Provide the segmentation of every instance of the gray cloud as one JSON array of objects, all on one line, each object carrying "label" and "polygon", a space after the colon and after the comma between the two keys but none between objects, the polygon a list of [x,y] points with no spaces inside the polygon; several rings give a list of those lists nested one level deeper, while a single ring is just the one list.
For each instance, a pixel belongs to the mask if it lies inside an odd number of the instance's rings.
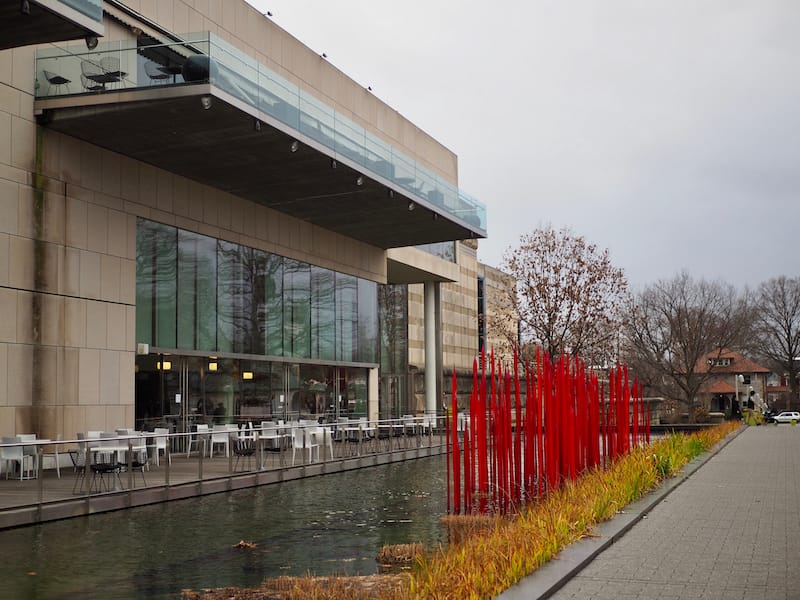
[{"label": "gray cloud", "polygon": [[541,223],[567,227],[610,250],[615,263],[624,268],[636,286],[688,269],[694,276],[752,285],[777,274],[796,275],[797,230],[800,226],[800,109],[800,80],[796,75],[800,44],[800,4],[793,1],[738,2],[727,0],[696,2],[654,1],[503,1],[493,4],[448,0],[391,3],[350,0],[328,3],[301,0],[251,1],[255,6],[273,11],[275,21],[315,50],[327,52],[330,61],[458,154],[461,187],[487,204],[490,239],[481,242],[479,258],[497,267],[506,248]]}]

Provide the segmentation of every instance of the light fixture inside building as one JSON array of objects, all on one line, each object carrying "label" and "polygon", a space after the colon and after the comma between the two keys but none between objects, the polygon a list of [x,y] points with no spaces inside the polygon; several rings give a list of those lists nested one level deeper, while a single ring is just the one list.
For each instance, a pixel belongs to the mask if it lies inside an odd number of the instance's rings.
[{"label": "light fixture inside building", "polygon": [[414,210],[416,206],[414,202],[410,200],[407,207],[409,211],[413,211]]},{"label": "light fixture inside building", "polygon": [[216,362],[209,362],[208,365],[208,370],[211,372],[216,372],[218,369],[218,363]]},{"label": "light fixture inside building", "polygon": [[433,215],[433,220],[436,221],[439,219],[439,214],[434,212]]},{"label": "light fixture inside building", "polygon": [[159,361],[158,363],[157,361],[157,369],[167,371],[171,370],[171,362],[169,361],[162,361],[164,362]]},{"label": "light fixture inside building", "polygon": [[388,197],[390,198],[394,198],[394,191],[392,189],[388,189]]},{"label": "light fixture inside building", "polygon": [[331,161],[331,167],[332,169],[336,169],[338,166],[337,160],[333,159]]},{"label": "light fixture inside building", "polygon": [[252,380],[254,376],[253,372],[249,371],[244,371],[242,374],[242,378],[245,380]]},{"label": "light fixture inside building", "polygon": [[201,105],[203,109],[208,110],[211,108],[212,104],[212,100],[210,96],[206,95],[200,98]]},{"label": "light fixture inside building", "polygon": [[89,50],[93,50],[97,47],[99,42],[97,37],[92,35],[89,35],[85,37],[85,42],[86,46]]},{"label": "light fixture inside building", "polygon": [[364,182],[364,180],[363,176],[358,176],[356,180],[356,185],[358,186],[362,186]]},{"label": "light fixture inside building", "polygon": [[262,128],[262,125],[260,120],[256,119],[254,122],[254,127],[255,131],[260,132]]},{"label": "light fixture inside building", "polygon": [[20,10],[21,14],[26,15],[30,15],[30,5],[29,0],[22,0],[21,3]]},{"label": "light fixture inside building", "polygon": [[294,140],[291,144],[290,149],[292,153],[294,153],[298,151],[299,147],[299,142],[296,140]]}]

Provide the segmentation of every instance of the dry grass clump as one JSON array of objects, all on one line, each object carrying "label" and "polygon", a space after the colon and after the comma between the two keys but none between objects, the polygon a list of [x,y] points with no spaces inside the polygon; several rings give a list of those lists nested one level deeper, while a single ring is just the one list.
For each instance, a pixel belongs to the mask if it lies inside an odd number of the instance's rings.
[{"label": "dry grass clump", "polygon": [[462,515],[445,515],[440,518],[440,521],[445,528],[448,545],[457,545],[477,534],[485,532],[495,527],[498,521],[503,520],[503,517],[492,515],[470,514]]},{"label": "dry grass clump", "polygon": [[327,577],[291,577],[285,576],[267,580],[256,588],[226,588],[199,591],[183,590],[181,594],[181,600],[370,600],[374,599],[401,600],[408,598],[408,574],[393,574],[356,577],[333,576]]},{"label": "dry grass clump", "polygon": [[398,567],[410,568],[412,564],[424,554],[425,550],[423,544],[413,543],[409,544],[384,545],[375,560],[383,567]]}]

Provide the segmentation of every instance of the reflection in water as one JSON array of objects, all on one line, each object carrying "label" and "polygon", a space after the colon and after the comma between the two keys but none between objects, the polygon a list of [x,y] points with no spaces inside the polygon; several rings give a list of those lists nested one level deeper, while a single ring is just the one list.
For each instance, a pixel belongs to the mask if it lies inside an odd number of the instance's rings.
[{"label": "reflection in water", "polygon": [[[444,539],[438,518],[445,512],[445,457],[433,457],[245,490],[0,532],[0,578],[3,597],[47,599],[104,598],[176,598],[181,589],[256,585],[266,578],[282,575],[323,574],[370,574],[378,571],[375,557],[383,544],[420,542],[430,548]],[[232,548],[240,539],[258,544],[254,550]]]}]

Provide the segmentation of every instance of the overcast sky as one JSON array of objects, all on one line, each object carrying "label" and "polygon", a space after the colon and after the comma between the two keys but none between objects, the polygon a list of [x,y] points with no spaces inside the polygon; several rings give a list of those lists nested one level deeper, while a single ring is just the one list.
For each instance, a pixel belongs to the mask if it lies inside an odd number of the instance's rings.
[{"label": "overcast sky", "polygon": [[505,250],[538,226],[567,227],[610,252],[613,263],[623,268],[635,289],[686,269],[694,276],[753,286],[775,275],[800,275],[800,3],[796,0],[539,1],[406,0],[400,3],[377,0],[248,0],[282,27],[366,88],[459,155],[459,186],[487,205],[489,238],[480,242],[479,260],[500,268]]}]

